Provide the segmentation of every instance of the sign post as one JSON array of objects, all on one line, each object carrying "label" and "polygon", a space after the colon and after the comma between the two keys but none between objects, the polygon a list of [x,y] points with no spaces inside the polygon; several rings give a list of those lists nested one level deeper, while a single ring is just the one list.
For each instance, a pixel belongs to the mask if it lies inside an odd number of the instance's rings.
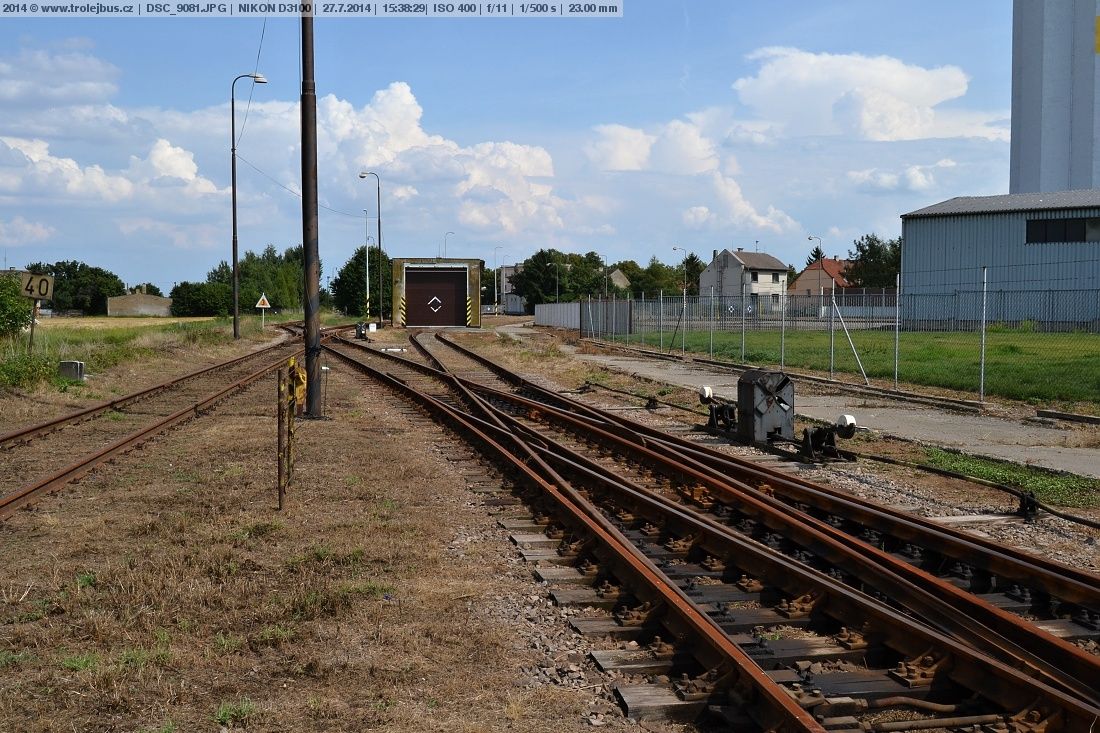
[{"label": "sign post", "polygon": [[34,334],[40,300],[52,300],[54,285],[54,276],[36,274],[24,271],[19,273],[20,279],[20,289],[22,296],[33,299],[32,314],[30,329],[28,352],[33,352]]},{"label": "sign post", "polygon": [[272,308],[266,296],[263,292],[255,307],[261,310],[261,329],[265,328],[265,318],[267,309]]}]

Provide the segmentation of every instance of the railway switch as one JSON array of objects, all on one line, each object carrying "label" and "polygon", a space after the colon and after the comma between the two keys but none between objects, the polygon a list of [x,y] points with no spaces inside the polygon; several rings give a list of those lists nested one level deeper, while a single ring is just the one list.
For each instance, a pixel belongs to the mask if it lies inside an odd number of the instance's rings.
[{"label": "railway switch", "polygon": [[752,444],[766,444],[777,439],[793,440],[794,436],[794,384],[784,372],[753,370],[746,371],[738,380],[737,409],[737,434],[741,442]]}]

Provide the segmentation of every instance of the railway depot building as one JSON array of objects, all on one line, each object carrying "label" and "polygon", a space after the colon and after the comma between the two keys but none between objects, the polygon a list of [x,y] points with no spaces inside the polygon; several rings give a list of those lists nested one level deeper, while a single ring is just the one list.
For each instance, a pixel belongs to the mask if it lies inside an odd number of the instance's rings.
[{"label": "railway depot building", "polygon": [[980,318],[984,268],[988,322],[1015,324],[1029,321],[1046,328],[1064,330],[1100,324],[1100,189],[955,198],[902,215],[901,289],[909,317],[925,320],[973,321]]},{"label": "railway depot building", "polygon": [[417,258],[395,258],[392,263],[393,325],[399,327],[481,327],[481,274],[484,264],[482,260],[473,259]]}]

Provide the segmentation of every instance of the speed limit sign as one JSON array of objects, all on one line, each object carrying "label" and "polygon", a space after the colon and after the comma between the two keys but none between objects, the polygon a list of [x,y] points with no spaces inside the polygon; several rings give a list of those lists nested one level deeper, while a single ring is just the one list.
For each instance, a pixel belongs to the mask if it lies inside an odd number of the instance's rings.
[{"label": "speed limit sign", "polygon": [[28,272],[20,272],[21,288],[21,293],[26,297],[41,300],[51,300],[54,287],[54,279],[52,276],[36,274]]}]

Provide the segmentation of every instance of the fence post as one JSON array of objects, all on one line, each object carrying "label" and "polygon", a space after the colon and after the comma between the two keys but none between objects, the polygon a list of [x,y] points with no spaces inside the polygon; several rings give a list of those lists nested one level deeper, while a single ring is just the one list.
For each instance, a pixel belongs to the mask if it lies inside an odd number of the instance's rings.
[{"label": "fence post", "polygon": [[741,363],[746,364],[746,314],[745,291],[745,280],[747,273],[743,269],[741,280],[740,310],[741,312]]},{"label": "fence post", "polygon": [[686,355],[686,341],[687,319],[686,307],[687,305],[687,290],[686,286],[683,290],[682,313],[681,317],[682,325],[682,355]]},{"label": "fence post", "polygon": [[714,359],[714,332],[716,316],[716,310],[714,297],[714,286],[710,286],[710,297],[711,311],[709,348],[710,358]]},{"label": "fence post", "polygon": [[835,300],[835,280],[831,280],[831,286],[830,299],[831,305],[829,323],[830,338],[829,341],[830,346],[829,365],[830,379],[834,379],[835,351],[835,343],[834,316],[837,308]]},{"label": "fence post", "polygon": [[896,276],[895,315],[895,333],[894,356],[894,385],[895,391],[899,391],[899,353],[900,331],[901,294],[900,287],[900,273]]},{"label": "fence post", "polygon": [[663,289],[659,291],[659,303],[658,318],[659,340],[659,349],[662,353],[663,351]]},{"label": "fence post", "polygon": [[781,370],[785,369],[785,338],[786,316],[786,312],[788,304],[787,293],[785,292],[780,295],[781,313],[781,325],[780,366]]},{"label": "fence post", "polygon": [[982,296],[981,319],[981,345],[980,368],[979,401],[984,403],[985,381],[986,337],[986,316],[987,294],[987,266],[982,266]]}]

